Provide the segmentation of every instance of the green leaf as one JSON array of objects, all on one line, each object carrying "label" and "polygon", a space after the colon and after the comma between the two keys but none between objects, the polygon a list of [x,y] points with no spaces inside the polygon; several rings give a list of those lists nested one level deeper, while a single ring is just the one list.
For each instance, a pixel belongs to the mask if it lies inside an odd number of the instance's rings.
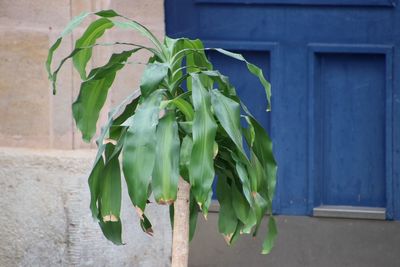
[{"label": "green leaf", "polygon": [[64,37],[72,32],[75,28],[79,26],[83,21],[90,13],[86,12],[84,12],[79,15],[73,18],[68,24],[60,36],[50,48],[46,62],[46,69],[49,76],[49,80],[52,81],[53,85],[53,92],[55,95],[55,81],[56,77],[53,77],[53,75],[51,72],[51,65],[53,58],[55,52],[60,45]]},{"label": "green leaf", "polygon": [[219,215],[218,222],[218,228],[220,233],[223,234],[227,241],[231,241],[230,240],[237,226],[237,218],[234,209],[232,205],[232,191],[229,184],[228,185],[227,178],[219,172],[218,176],[216,188],[216,195],[220,205]]},{"label": "green leaf", "polygon": [[88,76],[92,78],[84,82],[81,85],[80,91],[77,99],[72,106],[74,118],[79,129],[82,133],[83,139],[88,142],[89,142],[95,133],[97,121],[101,110],[106,100],[109,88],[110,88],[116,76],[116,72],[122,68],[122,63],[126,61],[137,49],[114,54],[109,59],[108,63],[101,67],[92,70]]},{"label": "green leaf", "polygon": [[181,98],[177,98],[170,100],[170,103],[173,103],[184,115],[187,121],[192,121],[194,117],[194,111],[192,105],[188,102]]},{"label": "green leaf", "polygon": [[[163,51],[162,46],[159,40],[144,26],[136,21],[130,19],[126,17],[119,15],[114,11],[111,11],[118,15],[119,16],[129,21],[119,21],[113,20],[113,24],[118,27],[124,29],[132,29],[138,32],[150,40],[156,47],[161,53]],[[108,15],[109,19],[112,16]]]},{"label": "green leaf", "polygon": [[246,199],[250,206],[252,206],[254,201],[253,202],[253,198],[251,194],[251,189],[250,182],[246,167],[245,166],[238,158],[235,154],[233,154],[233,158],[236,162],[236,171],[242,185],[244,195],[246,198]]},{"label": "green leaf", "polygon": [[143,231],[151,236],[153,236],[153,232],[152,225],[150,221],[144,213],[143,215],[143,219],[140,220],[140,225]]},{"label": "green leaf", "polygon": [[182,140],[182,142],[180,152],[180,160],[179,164],[180,166],[180,173],[184,180],[188,182],[189,180],[189,169],[191,156],[193,144],[192,138],[190,136],[186,135]]},{"label": "green leaf", "polygon": [[146,67],[142,76],[140,86],[141,92],[143,97],[146,97],[156,90],[158,86],[163,80],[166,76],[168,72],[168,66],[165,64],[156,62],[154,63],[149,63]]},{"label": "green leaf", "polygon": [[255,65],[247,61],[241,54],[235,53],[219,48],[209,48],[212,50],[218,51],[218,52],[230,57],[231,57],[237,60],[245,62],[247,67],[249,71],[259,79],[265,90],[268,102],[267,112],[268,110],[269,112],[271,108],[270,104],[271,94],[271,87],[270,83],[266,80],[261,69]]},{"label": "green leaf", "polygon": [[88,181],[90,192],[91,198],[90,203],[90,207],[92,215],[93,218],[97,218],[99,215],[99,211],[97,206],[97,202],[99,198],[100,192],[100,184],[103,172],[104,172],[104,161],[102,156],[101,153],[98,159],[97,158],[95,164],[89,176]]},{"label": "green leaf", "polygon": [[102,79],[98,80],[90,80],[81,84],[80,92],[76,101],[72,104],[73,115],[76,122],[77,127],[82,133],[82,137],[84,141],[89,142],[95,133],[96,131],[96,125],[99,115],[100,111],[104,104],[107,96],[108,90],[111,86],[115,78],[115,73],[111,73]]},{"label": "green leaf", "polygon": [[155,163],[152,176],[152,188],[155,199],[158,203],[165,204],[170,204],[175,201],[177,193],[177,187],[179,175],[179,162],[180,142],[178,134],[178,125],[176,121],[174,110],[167,110],[166,113],[159,121],[156,132],[157,139],[156,144],[156,154]]},{"label": "green leaf", "polygon": [[275,159],[273,155],[272,142],[265,130],[262,127],[254,118],[249,116],[249,121],[250,121],[255,133],[254,142],[252,149],[254,153],[258,160],[261,164],[263,166],[265,175],[263,177],[268,189],[268,201],[272,203],[273,196],[275,191],[277,166]]},{"label": "green leaf", "polygon": [[272,249],[278,232],[277,231],[276,221],[275,220],[273,216],[270,216],[268,224],[268,231],[267,236],[263,243],[262,250],[262,254],[269,254]]},{"label": "green leaf", "polygon": [[215,115],[222,126],[231,139],[235,144],[239,151],[241,160],[245,162],[249,162],[248,161],[246,154],[243,148],[243,137],[241,132],[240,117],[240,105],[236,102],[220,93],[218,90],[211,90],[211,100]]},{"label": "green leaf", "polygon": [[239,190],[235,184],[236,183],[232,183],[231,187],[232,193],[232,205],[238,219],[244,224],[246,224],[250,210],[250,206],[243,195]]},{"label": "green leaf", "polygon": [[192,151],[189,171],[190,177],[190,182],[195,197],[200,207],[206,202],[214,178],[213,155],[214,141],[216,133],[217,125],[211,113],[211,105],[210,94],[203,86],[197,75],[193,75],[193,84],[192,95],[195,112],[192,129],[193,133],[193,147]]},{"label": "green leaf", "polygon": [[259,193],[255,193],[254,197],[255,201],[255,204],[253,208],[256,216],[257,221],[255,230],[253,234],[253,236],[256,236],[258,231],[259,227],[268,207],[269,202],[265,200]]},{"label": "green leaf", "polygon": [[148,197],[148,190],[155,161],[156,139],[156,127],[158,123],[159,109],[160,104],[164,90],[157,90],[146,98],[144,98],[142,103],[138,107],[136,112],[133,116],[126,135],[124,147],[122,153],[123,171],[127,183],[129,195],[133,204],[143,213]]},{"label": "green leaf", "polygon": [[[100,38],[104,33],[106,29],[110,29],[114,26],[112,22],[108,19],[104,18],[100,18],[90,24],[82,36],[76,41],[75,46],[77,48],[84,47],[88,47],[94,44],[98,38]],[[82,80],[86,80],[86,66],[92,55],[92,49],[88,48],[80,51],[75,55],[73,57],[73,62],[75,67],[80,75]]]},{"label": "green leaf", "polygon": [[197,222],[198,215],[199,209],[196,203],[195,199],[192,193],[190,193],[189,215],[189,240],[190,242],[193,238],[195,233]]},{"label": "green leaf", "polygon": [[[100,192],[101,210],[102,220],[105,222],[109,221],[114,222],[120,220],[121,198],[121,178],[120,167],[118,157],[113,157],[113,159],[106,158],[107,163],[104,169],[101,188]],[[111,155],[113,151],[115,146],[110,143],[106,145],[106,155]]]},{"label": "green leaf", "polygon": [[99,224],[103,233],[105,237],[116,245],[123,245],[121,236],[122,234],[122,225],[120,220],[119,220],[115,222],[110,221],[106,222],[103,222],[101,218],[99,218]]}]

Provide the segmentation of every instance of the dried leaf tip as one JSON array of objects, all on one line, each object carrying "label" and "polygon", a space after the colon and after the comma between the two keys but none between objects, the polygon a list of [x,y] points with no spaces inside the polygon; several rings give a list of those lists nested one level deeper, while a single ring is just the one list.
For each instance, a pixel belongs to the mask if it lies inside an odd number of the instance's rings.
[{"label": "dried leaf tip", "polygon": [[229,245],[232,243],[230,242],[233,235],[233,233],[230,234],[224,235],[223,235],[225,242]]},{"label": "dried leaf tip", "polygon": [[143,218],[144,213],[142,209],[136,206],[135,207],[136,211],[138,215],[143,222],[144,218],[144,216]]},{"label": "dried leaf tip", "polygon": [[103,216],[103,222],[118,222],[119,220],[115,215],[111,214]]}]

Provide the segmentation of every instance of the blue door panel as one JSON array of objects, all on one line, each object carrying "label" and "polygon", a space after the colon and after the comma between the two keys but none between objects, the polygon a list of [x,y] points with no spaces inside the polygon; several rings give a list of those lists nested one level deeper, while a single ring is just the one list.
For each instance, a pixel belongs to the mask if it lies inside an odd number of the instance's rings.
[{"label": "blue door panel", "polygon": [[385,61],[384,55],[362,55],[326,54],[318,57],[319,69],[318,80],[315,87],[319,92],[318,117],[321,121],[321,128],[317,130],[320,135],[320,154],[317,158],[321,171],[318,175],[322,182],[321,195],[322,193],[321,204],[384,207],[386,202],[385,183]]},{"label": "blue door panel", "polygon": [[388,218],[400,219],[400,74],[400,53],[396,53],[400,44],[400,12],[395,0],[191,0],[166,0],[166,33],[172,37],[202,38],[208,47],[220,47],[243,53],[248,60],[261,66],[272,85],[272,112],[266,114],[264,93],[256,78],[243,73],[246,67],[242,64],[213,53],[208,54],[214,62],[215,68],[228,75],[239,93],[254,114],[271,133],[274,143],[274,150],[278,164],[278,176],[277,193],[274,202],[274,212],[281,214],[303,215],[311,213],[313,207],[323,204],[386,207]]}]

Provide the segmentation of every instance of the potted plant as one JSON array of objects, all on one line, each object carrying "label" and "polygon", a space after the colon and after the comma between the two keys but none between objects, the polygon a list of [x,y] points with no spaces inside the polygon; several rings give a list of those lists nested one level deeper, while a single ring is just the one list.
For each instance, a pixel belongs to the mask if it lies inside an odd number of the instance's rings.
[{"label": "potted plant", "polygon": [[[116,244],[122,244],[120,212],[121,206],[121,178],[123,173],[127,185],[129,196],[140,218],[140,226],[147,234],[152,234],[152,225],[146,214],[146,204],[153,199],[159,204],[169,205],[173,232],[172,266],[187,266],[188,242],[194,235],[198,212],[207,215],[213,193],[212,184],[217,179],[215,192],[220,206],[218,228],[228,244],[232,244],[243,233],[256,235],[265,213],[269,213],[268,233],[263,244],[262,253],[269,253],[277,233],[275,221],[272,215],[272,203],[275,187],[277,169],[272,150],[272,143],[266,132],[240,100],[228,78],[213,68],[206,55],[206,51],[213,50],[243,62],[249,71],[257,77],[265,91],[269,108],[271,95],[270,86],[260,68],[246,61],[241,55],[218,48],[205,48],[200,40],[192,40],[185,38],[173,39],[166,37],[162,43],[144,26],[111,10],[105,10],[93,13],[83,13],[72,20],[49,50],[46,66],[55,95],[58,72],[67,60],[71,59],[82,80],[79,95],[73,105],[73,116],[85,141],[90,141],[96,133],[96,124],[110,88],[118,71],[124,67],[130,57],[140,50],[147,50],[152,54],[141,77],[140,90],[136,90],[116,107],[109,112],[108,119],[97,140],[98,152],[88,181],[91,194],[90,208],[93,216],[98,222],[106,238]],[[116,42],[112,44],[127,47],[123,52],[112,54],[107,63],[86,73],[86,69],[94,47],[109,44],[95,43],[105,32],[114,27],[127,28],[138,32],[151,41],[151,47],[140,44]],[[52,65],[53,55],[65,36],[69,34],[90,14],[97,17],[76,42],[73,51],[53,70]]]}]

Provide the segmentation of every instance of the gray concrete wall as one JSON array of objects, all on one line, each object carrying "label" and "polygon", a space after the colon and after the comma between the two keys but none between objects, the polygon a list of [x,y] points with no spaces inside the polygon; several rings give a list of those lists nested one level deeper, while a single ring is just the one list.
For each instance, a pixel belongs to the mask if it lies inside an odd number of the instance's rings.
[{"label": "gray concrete wall", "polygon": [[7,148],[1,148],[0,153],[0,187],[2,191],[0,198],[0,204],[2,216],[0,223],[0,266],[4,267],[19,266],[150,266],[154,267],[169,266],[171,241],[171,230],[169,220],[168,209],[154,204],[149,204],[147,209],[149,218],[153,223],[154,236],[151,237],[141,231],[138,217],[131,204],[125,187],[124,192],[122,211],[123,235],[124,246],[115,246],[104,238],[98,225],[93,221],[89,209],[90,195],[87,184],[87,176],[93,160],[94,155],[93,151],[87,150],[72,151],[50,150],[38,150]]},{"label": "gray concrete wall", "polygon": [[123,236],[124,246],[115,246],[104,238],[97,223],[93,221],[89,209],[90,195],[87,183],[87,176],[93,160],[94,155],[93,151],[30,150],[18,148],[1,148],[0,153],[0,187],[2,191],[0,198],[1,213],[3,218],[0,222],[0,266],[108,266],[169,266],[171,243],[171,229],[169,221],[168,209],[154,204],[149,204],[147,209],[149,218],[153,222],[154,236],[151,237],[141,231],[138,217],[131,204],[125,187],[122,210]]},{"label": "gray concrete wall", "polygon": [[217,213],[211,213],[206,221],[199,215],[197,232],[191,244],[189,262],[189,267],[215,267],[219,266],[242,267],[259,267],[264,266],[291,267],[400,267],[400,222],[364,220],[316,218],[297,216],[277,216],[279,234],[274,248],[269,255],[261,255],[261,245],[266,233],[266,227],[264,223],[255,241],[250,235],[244,235],[239,238],[238,242],[229,248],[217,230]]}]

